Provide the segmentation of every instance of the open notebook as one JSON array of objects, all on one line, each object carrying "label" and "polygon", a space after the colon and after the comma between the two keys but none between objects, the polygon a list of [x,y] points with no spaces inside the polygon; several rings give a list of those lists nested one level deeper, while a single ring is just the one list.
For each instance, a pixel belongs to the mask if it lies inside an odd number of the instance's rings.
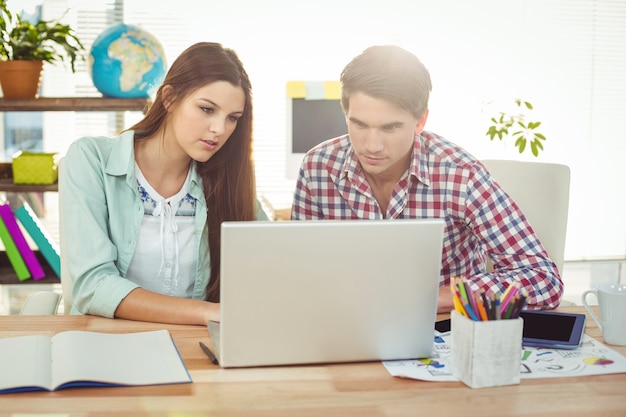
[{"label": "open notebook", "polygon": [[92,386],[131,386],[188,383],[193,382],[170,334],[167,330],[152,331],[122,334],[114,334],[86,331],[66,331],[57,333],[53,336],[33,335],[0,338],[0,393],[40,390],[55,390],[73,387]]},{"label": "open notebook", "polygon": [[226,222],[222,224],[221,263],[221,323],[209,322],[209,329],[221,367],[237,367],[403,359],[429,356],[433,345],[444,222],[440,220],[335,221],[248,222]]}]

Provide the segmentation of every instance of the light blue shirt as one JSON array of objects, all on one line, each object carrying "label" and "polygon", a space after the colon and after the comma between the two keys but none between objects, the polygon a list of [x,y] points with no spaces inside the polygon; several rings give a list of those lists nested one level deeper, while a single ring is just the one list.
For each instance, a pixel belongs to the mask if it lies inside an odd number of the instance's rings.
[{"label": "light blue shirt", "polygon": [[[112,318],[120,302],[138,285],[125,278],[129,265],[134,253],[144,213],[144,209],[137,187],[134,153],[134,132],[128,131],[117,137],[85,137],[77,140],[69,148],[64,158],[65,173],[60,180],[60,204],[63,218],[64,248],[65,269],[73,279],[73,297],[72,314],[90,314]],[[194,224],[195,245],[198,255],[192,298],[203,300],[210,273],[207,222],[207,211],[201,179],[193,163],[190,175],[189,194],[197,200]],[[267,217],[257,201],[257,219],[266,221]]]}]

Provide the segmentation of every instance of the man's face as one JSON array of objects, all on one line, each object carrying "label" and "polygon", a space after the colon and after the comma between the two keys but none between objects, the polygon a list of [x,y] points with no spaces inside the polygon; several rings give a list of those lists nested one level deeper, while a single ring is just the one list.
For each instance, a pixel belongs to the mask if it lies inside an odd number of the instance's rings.
[{"label": "man's face", "polygon": [[419,120],[411,113],[386,100],[378,99],[359,92],[350,95],[348,111],[346,115],[348,130],[353,148],[366,175],[371,179],[397,181],[409,166],[412,152],[415,134],[421,133],[427,118],[427,110]]}]

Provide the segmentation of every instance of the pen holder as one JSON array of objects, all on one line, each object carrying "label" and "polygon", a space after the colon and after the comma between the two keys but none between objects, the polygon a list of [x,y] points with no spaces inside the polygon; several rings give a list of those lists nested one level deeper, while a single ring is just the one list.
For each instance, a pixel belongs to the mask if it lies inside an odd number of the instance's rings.
[{"label": "pen holder", "polygon": [[522,345],[523,318],[482,321],[474,321],[452,310],[451,315],[451,360],[452,374],[461,381],[472,388],[478,388],[518,384],[520,380]]}]

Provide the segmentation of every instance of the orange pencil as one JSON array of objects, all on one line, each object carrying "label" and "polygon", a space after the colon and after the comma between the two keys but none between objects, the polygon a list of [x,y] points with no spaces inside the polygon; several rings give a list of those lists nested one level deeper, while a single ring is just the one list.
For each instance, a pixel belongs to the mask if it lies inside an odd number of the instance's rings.
[{"label": "orange pencil", "polygon": [[474,294],[475,300],[476,300],[476,304],[481,320],[486,321],[488,320],[487,314],[481,300],[481,296],[478,294]]}]

